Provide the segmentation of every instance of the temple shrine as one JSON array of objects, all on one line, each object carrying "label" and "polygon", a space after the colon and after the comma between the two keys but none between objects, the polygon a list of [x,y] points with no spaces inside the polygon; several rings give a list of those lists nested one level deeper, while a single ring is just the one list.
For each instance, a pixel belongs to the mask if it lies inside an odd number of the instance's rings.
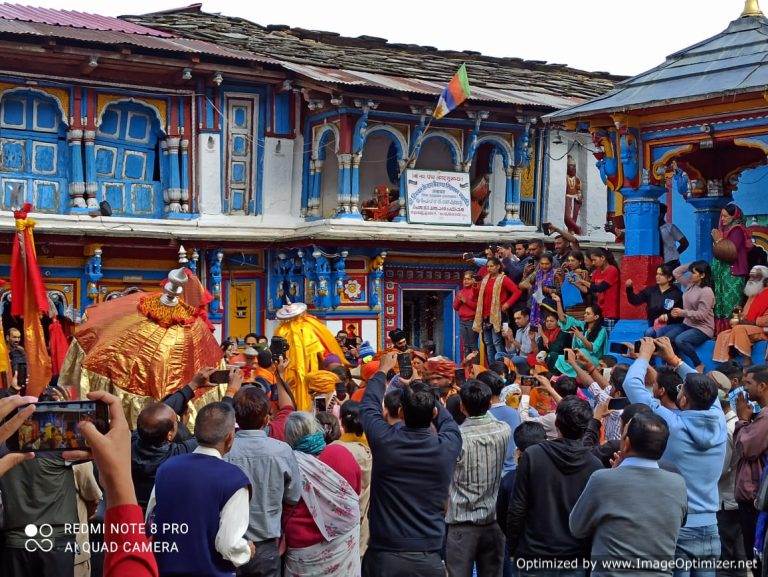
[{"label": "temple shrine", "polygon": [[[731,201],[741,206],[755,244],[768,252],[768,203],[765,198],[768,145],[768,59],[768,45],[765,41],[768,23],[756,0],[747,0],[742,14],[721,33],[668,56],[664,64],[617,84],[615,88],[588,102],[550,115],[545,119],[553,126],[590,136],[596,166],[605,185],[609,219],[616,219],[617,207],[622,206],[625,232],[625,251],[621,261],[622,282],[631,278],[638,287],[653,284],[655,268],[661,263],[659,226],[660,202],[667,206],[666,221],[675,223],[690,241],[690,247],[681,257],[682,262],[713,259],[711,230],[717,228],[720,210]],[[615,341],[634,341],[646,326],[643,309],[630,306],[622,289],[622,319],[610,338]]]},{"label": "temple shrine", "polygon": [[[457,357],[458,319],[450,306],[464,269],[463,252],[514,239],[539,237],[542,221],[563,225],[567,169],[578,174],[583,200],[580,214],[568,213],[583,235],[584,246],[606,245],[620,252],[615,236],[603,230],[607,203],[599,173],[583,148],[572,152],[570,166],[562,152],[563,138],[540,120],[546,114],[577,105],[608,91],[621,77],[517,58],[493,58],[469,51],[448,51],[365,36],[350,39],[335,33],[259,24],[204,11],[201,4],[150,14],[119,18],[6,4],[0,6],[0,252],[0,276],[6,276],[14,223],[10,210],[26,201],[33,203],[38,251],[53,314],[71,325],[92,305],[127,292],[155,289],[177,262],[194,270],[215,297],[208,310],[218,338],[273,332],[275,312],[288,300],[302,301],[333,330],[345,329],[380,347],[390,329],[405,326],[410,341],[420,347],[433,340],[437,353]],[[441,90],[460,66],[465,63],[473,93],[464,105],[439,121],[431,118]],[[409,203],[436,185],[451,193],[454,203]],[[7,292],[0,292],[4,330],[16,323],[9,312]],[[566,139],[589,140],[582,134],[563,134]]]}]

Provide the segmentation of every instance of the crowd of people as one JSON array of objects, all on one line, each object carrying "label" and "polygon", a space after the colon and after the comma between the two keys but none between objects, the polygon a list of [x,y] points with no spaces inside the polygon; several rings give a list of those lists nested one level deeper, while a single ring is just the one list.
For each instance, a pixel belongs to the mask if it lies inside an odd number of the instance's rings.
[{"label": "crowd of people", "polygon": [[[768,507],[768,411],[768,365],[751,361],[753,344],[768,337],[768,267],[725,268],[704,262],[666,262],[657,268],[655,285],[640,288],[624,280],[628,302],[647,308],[646,334],[617,354],[609,354],[610,333],[619,315],[621,276],[611,253],[599,248],[583,253],[572,235],[557,229],[553,253],[540,240],[493,247],[483,257],[465,256],[475,267],[464,274],[453,306],[460,316],[462,363],[410,345],[405,330],[392,331],[382,352],[345,330],[335,336],[345,355],[321,354],[306,380],[313,410],[297,411],[289,365],[295,350],[276,353],[265,335],[248,334],[242,352],[231,339],[222,344],[228,374],[221,400],[196,408],[193,402],[219,367],[203,368],[185,387],[142,408],[134,431],[129,428],[120,399],[101,391],[87,395],[110,408],[109,432],[84,422],[80,428],[91,450],[48,454],[7,453],[0,460],[3,550],[0,573],[11,576],[218,576],[459,577],[625,575],[723,575],[763,577]],[[11,438],[31,414],[33,399],[6,392],[0,402],[0,442]],[[736,285],[746,301],[721,327],[716,304],[722,287]],[[737,237],[739,210],[727,207],[715,242]],[[696,347],[714,337],[716,370],[705,372]],[[687,245],[679,233],[660,231],[673,245],[664,254],[679,257]],[[42,398],[61,398],[62,391],[49,388]]]}]

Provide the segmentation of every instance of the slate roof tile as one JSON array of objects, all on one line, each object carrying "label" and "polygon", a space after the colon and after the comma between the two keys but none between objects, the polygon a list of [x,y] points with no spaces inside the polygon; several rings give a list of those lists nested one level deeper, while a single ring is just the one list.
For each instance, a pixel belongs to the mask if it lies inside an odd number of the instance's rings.
[{"label": "slate roof tile", "polygon": [[[621,77],[572,69],[562,64],[550,65],[541,60],[528,61],[512,57],[504,58],[485,56],[474,51],[439,50],[435,47],[401,43],[388,43],[386,39],[364,35],[353,38],[341,36],[337,33],[274,25],[263,26],[244,19],[203,12],[199,3],[180,9],[142,15],[121,16],[123,20],[190,39],[201,39],[235,49],[248,51],[260,56],[297,65],[289,69],[302,69],[301,65],[319,67],[313,71],[316,80],[323,80],[323,69],[337,69],[349,73],[349,84],[362,85],[369,79],[369,87],[386,88],[388,77],[393,85],[413,80],[424,81],[425,91],[436,92],[453,75],[462,62],[466,63],[472,88],[487,88],[495,94],[491,100],[508,95],[511,103],[517,100],[528,105],[561,108],[606,93]],[[473,99],[484,100],[473,93]],[[355,76],[356,71],[367,76]],[[374,83],[372,75],[378,75]]]}]

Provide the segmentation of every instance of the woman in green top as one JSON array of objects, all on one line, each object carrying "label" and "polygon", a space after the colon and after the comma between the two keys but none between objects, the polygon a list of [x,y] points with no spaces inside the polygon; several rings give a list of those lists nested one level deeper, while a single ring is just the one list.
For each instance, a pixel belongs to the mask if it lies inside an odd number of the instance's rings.
[{"label": "woman in green top", "polygon": [[[601,308],[595,304],[586,307],[583,321],[578,320],[564,313],[559,295],[552,295],[553,299],[556,303],[560,327],[573,335],[572,348],[581,351],[593,364],[597,365],[600,359],[605,353],[607,342],[607,332],[603,325],[603,314]],[[576,373],[566,360],[563,355],[559,355],[554,367],[562,374],[574,377]]]}]

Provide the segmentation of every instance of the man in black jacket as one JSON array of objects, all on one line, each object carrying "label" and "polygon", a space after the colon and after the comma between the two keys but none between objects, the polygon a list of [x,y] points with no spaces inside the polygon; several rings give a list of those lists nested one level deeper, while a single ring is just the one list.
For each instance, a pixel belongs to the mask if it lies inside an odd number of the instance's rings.
[{"label": "man in black jacket", "polygon": [[[569,514],[582,492],[591,474],[602,467],[601,462],[591,453],[591,448],[583,445],[582,438],[592,416],[592,410],[587,402],[571,395],[557,405],[555,425],[561,438],[531,446],[524,452],[518,466],[516,480],[507,518],[507,536],[510,550],[517,559],[517,566],[522,577],[540,574],[541,569],[525,565],[525,560],[579,560],[589,557],[589,544],[572,536],[569,527]],[[567,575],[585,575],[581,569]]]},{"label": "man in black jacket", "polygon": [[[154,484],[157,470],[168,458],[181,454],[192,453],[197,446],[197,441],[180,421],[180,417],[185,413],[189,402],[194,396],[196,390],[201,387],[209,386],[208,378],[216,369],[206,368],[197,373],[189,384],[157,403],[152,403],[143,409],[137,418],[137,429],[133,432],[131,448],[132,476],[136,492],[138,504],[145,510]],[[223,401],[232,404],[232,398],[242,384],[242,374],[239,369],[231,370],[227,391]]]},{"label": "man in black jacket", "polygon": [[[445,569],[440,556],[445,530],[444,514],[454,468],[462,446],[461,432],[452,417],[426,385],[413,384],[403,389],[402,404],[403,422],[390,426],[382,415],[382,404],[386,383],[386,374],[396,366],[396,353],[388,353],[381,358],[379,371],[368,382],[361,406],[363,427],[373,456],[370,512],[370,542],[363,560],[362,577],[444,577]],[[437,433],[430,430],[433,423]]]}]

